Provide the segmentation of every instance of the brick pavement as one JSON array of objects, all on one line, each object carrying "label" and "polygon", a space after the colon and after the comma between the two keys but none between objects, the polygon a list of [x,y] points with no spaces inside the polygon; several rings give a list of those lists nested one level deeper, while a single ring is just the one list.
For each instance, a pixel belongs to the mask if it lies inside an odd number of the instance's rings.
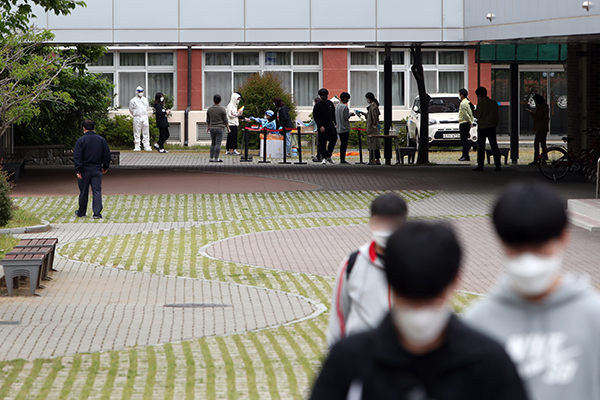
[{"label": "brick pavement", "polygon": [[[342,226],[258,233],[227,239],[206,247],[205,251],[209,256],[224,260],[257,266],[303,273],[331,276],[335,276],[343,258],[370,238],[368,225]],[[447,220],[456,229],[464,249],[463,268],[459,289],[482,294],[489,293],[503,273],[503,254],[489,218],[459,218]],[[597,268],[597,261],[600,257],[600,247],[596,245],[600,240],[600,232],[591,232],[572,226],[572,243],[565,257],[564,268],[567,273],[587,275],[595,288],[600,289],[600,272]]]}]

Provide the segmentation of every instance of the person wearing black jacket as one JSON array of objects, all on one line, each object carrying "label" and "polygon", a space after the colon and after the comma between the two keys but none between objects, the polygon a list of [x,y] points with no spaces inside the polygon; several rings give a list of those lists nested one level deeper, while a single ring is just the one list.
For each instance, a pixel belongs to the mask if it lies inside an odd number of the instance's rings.
[{"label": "person wearing black jacket", "polygon": [[285,134],[286,150],[287,156],[291,156],[291,130],[293,130],[294,126],[293,122],[289,114],[289,110],[287,106],[285,106],[281,98],[277,97],[273,100],[276,110],[270,121],[277,120],[277,129],[285,129]]},{"label": "person wearing black jacket", "polygon": [[389,238],[385,253],[385,269],[388,282],[391,286],[391,311],[378,328],[343,339],[333,347],[314,385],[310,400],[386,400],[391,399],[448,400],[524,400],[528,398],[521,380],[513,363],[500,344],[467,326],[451,313],[448,305],[459,271],[461,251],[453,230],[448,225],[423,222],[409,222]]},{"label": "person wearing black jacket", "polygon": [[155,96],[154,109],[155,107],[156,123],[157,127],[159,130],[159,138],[158,142],[153,145],[155,149],[161,153],[169,153],[164,148],[164,144],[170,136],[169,129],[169,125],[167,116],[169,110],[166,110],[164,104],[164,95],[158,91]]},{"label": "person wearing black jacket", "polygon": [[101,212],[103,208],[102,203],[102,192],[101,194],[102,175],[108,171],[111,159],[111,154],[106,140],[95,133],[95,122],[91,119],[85,119],[82,124],[84,135],[77,140],[74,149],[74,162],[80,191],[79,200],[79,209],[74,213],[78,217],[83,217],[86,215],[90,184],[92,188],[93,198],[93,218],[98,219],[102,218]]},{"label": "person wearing black jacket", "polygon": [[318,93],[321,100],[314,105],[313,112],[313,117],[318,129],[318,144],[320,148],[320,153],[324,164],[328,163],[332,164],[334,163],[331,158],[337,139],[337,132],[335,126],[335,107],[332,102],[328,98],[328,90],[324,88],[321,88]]}]

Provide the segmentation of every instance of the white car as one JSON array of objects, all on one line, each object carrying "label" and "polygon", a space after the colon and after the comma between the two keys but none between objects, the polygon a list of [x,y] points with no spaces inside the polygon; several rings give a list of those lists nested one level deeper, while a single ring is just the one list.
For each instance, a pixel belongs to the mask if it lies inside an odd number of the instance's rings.
[{"label": "white car", "polygon": [[[458,113],[461,99],[455,94],[442,93],[438,94],[430,94],[429,115],[429,146],[461,146],[458,118]],[[407,125],[408,145],[411,147],[418,147],[420,123],[420,111],[421,105],[418,95],[414,100],[410,115],[407,120]],[[469,134],[469,144],[476,150],[477,138],[476,121],[471,128]]]}]

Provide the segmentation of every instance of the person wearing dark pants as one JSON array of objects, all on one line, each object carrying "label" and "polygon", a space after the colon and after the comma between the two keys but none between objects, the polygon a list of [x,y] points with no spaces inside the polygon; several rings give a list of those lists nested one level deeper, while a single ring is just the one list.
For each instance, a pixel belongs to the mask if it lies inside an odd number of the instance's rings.
[{"label": "person wearing dark pants", "polygon": [[461,158],[457,161],[470,161],[470,157],[469,152],[470,148],[469,139],[470,135],[469,135],[471,127],[474,121],[472,105],[468,99],[468,91],[463,88],[459,90],[459,94],[461,101],[459,108],[459,115],[458,117],[460,133],[461,143],[463,149]]},{"label": "person wearing dark pants", "polygon": [[527,108],[527,111],[531,113],[533,118],[533,129],[536,133],[534,141],[534,161],[528,165],[537,165],[539,160],[540,154],[539,152],[541,144],[542,154],[547,151],[547,147],[546,140],[549,129],[549,107],[542,95],[536,93],[533,97],[536,105],[535,114],[531,109]]},{"label": "person wearing dark pants", "polygon": [[318,140],[323,164],[329,163],[334,164],[331,158],[337,139],[337,132],[335,126],[335,108],[332,102],[328,98],[328,90],[324,88],[321,88],[318,93],[321,100],[313,107],[313,116],[318,128]]},{"label": "person wearing dark pants", "polygon": [[220,153],[223,136],[225,129],[228,133],[230,129],[229,127],[227,113],[224,107],[220,106],[221,98],[220,94],[215,94],[213,98],[215,104],[208,109],[206,114],[207,130],[210,134],[211,139],[210,154],[210,162],[223,162],[219,157]]},{"label": "person wearing dark pants", "polygon": [[336,124],[338,133],[340,140],[340,164],[349,164],[345,159],[350,131],[350,125],[349,118],[355,114],[350,112],[348,107],[348,103],[350,98],[350,94],[346,92],[342,92],[340,95],[340,104],[335,108]]},{"label": "person wearing dark pants", "polygon": [[154,144],[154,148],[160,153],[168,153],[168,151],[164,149],[164,144],[170,136],[169,130],[168,115],[170,111],[165,109],[164,100],[164,95],[158,91],[155,96],[155,101],[154,105],[156,118],[156,124],[159,131],[159,138],[158,142]]},{"label": "person wearing dark pants", "polygon": [[103,209],[102,202],[102,175],[108,171],[111,159],[111,154],[106,140],[102,137],[96,134],[94,121],[90,119],[84,119],[83,124],[84,135],[77,140],[74,149],[74,160],[80,193],[79,198],[79,209],[74,213],[78,217],[85,217],[88,204],[89,188],[92,187],[93,199],[92,206],[94,219],[98,219],[102,218],[101,213]]},{"label": "person wearing dark pants", "polygon": [[485,156],[485,149],[486,137],[489,142],[494,157],[494,161],[496,166],[495,171],[501,171],[501,163],[499,150],[496,137],[496,129],[499,120],[498,109],[498,104],[487,96],[487,89],[484,87],[479,87],[476,91],[478,102],[477,106],[473,113],[474,117],[477,119],[478,133],[477,167],[473,171],[483,171]]}]

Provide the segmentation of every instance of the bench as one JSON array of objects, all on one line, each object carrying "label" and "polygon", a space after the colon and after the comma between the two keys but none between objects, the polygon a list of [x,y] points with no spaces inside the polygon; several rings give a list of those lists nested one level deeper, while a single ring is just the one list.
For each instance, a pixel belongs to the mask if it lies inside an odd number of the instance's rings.
[{"label": "bench", "polygon": [[[502,159],[502,155],[504,157],[505,165],[508,165],[508,158],[510,149],[508,148],[499,148],[500,156]],[[491,157],[493,153],[491,149],[486,148],[487,163],[490,164]]]},{"label": "bench", "polygon": [[10,157],[2,160],[2,170],[9,172],[9,177],[11,177],[15,183],[19,183],[21,178],[25,173],[25,158],[19,157]]},{"label": "bench", "polygon": [[415,156],[417,149],[416,147],[400,147],[396,149],[397,154],[397,158],[399,161],[399,163],[404,164],[404,157],[407,156],[407,163],[414,163],[415,161]]},{"label": "bench", "polygon": [[50,271],[56,271],[53,266],[56,247],[59,239],[53,238],[43,238],[41,239],[24,239],[20,241],[18,245],[5,255],[4,259],[0,260],[0,264],[4,268],[5,279],[9,296],[13,296],[13,290],[19,287],[18,277],[29,277],[30,281],[30,294],[36,295],[35,288],[45,288],[41,283],[42,280],[52,280],[49,275]]}]

